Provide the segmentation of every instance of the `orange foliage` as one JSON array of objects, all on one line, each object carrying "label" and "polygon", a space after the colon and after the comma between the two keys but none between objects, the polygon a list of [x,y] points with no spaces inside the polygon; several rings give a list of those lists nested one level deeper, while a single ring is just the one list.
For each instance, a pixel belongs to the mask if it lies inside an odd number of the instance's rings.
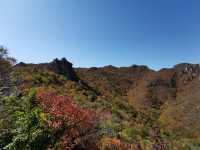
[{"label": "orange foliage", "polygon": [[133,148],[133,145],[125,143],[124,143],[119,139],[107,137],[106,137],[102,139],[101,144],[101,149],[105,150],[107,149],[122,150],[133,150],[134,146]]}]

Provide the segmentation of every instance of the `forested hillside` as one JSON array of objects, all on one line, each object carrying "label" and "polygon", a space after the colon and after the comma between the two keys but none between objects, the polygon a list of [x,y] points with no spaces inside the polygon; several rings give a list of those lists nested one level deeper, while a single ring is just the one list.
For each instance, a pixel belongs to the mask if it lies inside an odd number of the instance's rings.
[{"label": "forested hillside", "polygon": [[56,59],[49,63],[37,64],[15,63],[15,59],[9,57],[6,48],[0,47],[0,149],[7,150],[200,150],[200,64],[178,64],[172,68],[167,68],[157,71],[150,69],[146,66],[141,66],[133,65],[129,67],[121,67],[107,66],[99,68],[73,68],[72,64],[64,58],[60,60]]}]

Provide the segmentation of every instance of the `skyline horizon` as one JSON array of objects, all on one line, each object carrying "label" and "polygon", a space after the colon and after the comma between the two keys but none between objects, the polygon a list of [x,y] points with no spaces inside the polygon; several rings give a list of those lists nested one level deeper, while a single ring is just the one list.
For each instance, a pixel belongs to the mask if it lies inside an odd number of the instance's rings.
[{"label": "skyline horizon", "polygon": [[189,1],[175,0],[162,1],[158,0],[128,0],[124,1],[118,0],[84,0],[61,0],[57,1],[51,0],[15,0],[2,0],[0,3],[0,15],[1,19],[0,28],[0,43],[9,49],[11,55],[20,61],[28,63],[33,63],[48,62],[56,58],[60,58],[65,57],[76,66],[85,67],[113,65],[114,66],[128,66],[133,64],[146,65],[156,70],[163,68],[169,68],[180,63],[191,63],[196,64],[200,62],[200,8],[199,10],[200,1],[193,0]]},{"label": "skyline horizon", "polygon": [[143,67],[141,66],[148,67],[148,69],[156,71],[159,71],[163,69],[169,69],[173,68],[178,65],[183,64],[199,65],[200,65],[200,61],[199,63],[183,62],[177,63],[171,66],[165,67],[163,67],[156,69],[152,67],[147,64],[139,64],[133,63],[128,65],[124,65],[118,66],[111,64],[101,65],[103,66],[99,65],[101,66],[78,66],[75,64],[74,64],[68,59],[66,57],[62,57],[58,58],[56,57],[49,61],[38,62],[36,63],[32,62],[28,62],[28,63],[24,61],[18,61],[16,58],[16,63],[15,65],[22,63],[29,64],[43,64],[50,63],[54,61],[56,59],[60,60],[65,59],[69,62],[72,63],[72,65],[73,68],[99,68],[110,67],[123,68],[136,66]]}]

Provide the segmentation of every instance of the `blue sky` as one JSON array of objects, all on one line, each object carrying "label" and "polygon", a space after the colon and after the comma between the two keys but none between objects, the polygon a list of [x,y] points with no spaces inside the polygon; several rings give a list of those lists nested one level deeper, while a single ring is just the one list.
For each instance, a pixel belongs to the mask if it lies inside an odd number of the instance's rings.
[{"label": "blue sky", "polygon": [[170,67],[178,63],[185,62],[196,63],[200,62],[200,0],[0,0],[0,44],[5,46],[9,49],[12,56],[16,57],[18,61],[23,61],[29,63],[47,62],[56,57],[60,58],[65,57],[69,60],[76,66],[84,67],[112,65],[119,66],[129,66],[133,64],[144,64],[154,69],[158,69],[164,67]]}]

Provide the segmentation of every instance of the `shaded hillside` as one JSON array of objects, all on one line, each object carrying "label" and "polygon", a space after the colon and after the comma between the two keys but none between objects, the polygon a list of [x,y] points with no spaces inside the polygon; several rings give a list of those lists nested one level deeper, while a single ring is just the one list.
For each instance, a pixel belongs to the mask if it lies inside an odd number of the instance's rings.
[{"label": "shaded hillside", "polygon": [[[156,99],[162,103],[164,103],[169,100],[170,101],[176,101],[176,95],[185,88],[186,85],[190,83],[194,79],[199,77],[200,73],[200,69],[199,65],[187,64],[178,64],[174,68],[166,69],[162,69],[159,71],[154,71],[145,66],[137,66],[117,68],[118,67],[108,66],[100,68],[77,68],[76,71],[79,77],[80,78],[92,87],[100,91],[102,95],[111,96],[120,96],[127,97],[130,103],[134,105],[139,108],[144,108],[152,106],[152,101]],[[195,84],[192,85],[196,86]]]},{"label": "shaded hillside", "polygon": [[87,82],[90,86],[98,89],[104,95],[113,97],[118,96],[123,96],[125,101],[126,100],[136,109],[148,115],[149,112],[156,111],[161,114],[160,119],[164,126],[176,133],[180,136],[184,134],[189,137],[196,136],[200,135],[199,129],[200,121],[199,117],[200,115],[200,108],[199,110],[200,102],[200,65],[196,64],[183,64],[178,64],[172,68],[166,69],[162,69],[159,71],[155,71],[151,70],[146,67],[142,66],[138,66],[119,68],[114,67],[110,66],[101,68],[75,69],[80,78]]},{"label": "shaded hillside", "polygon": [[75,70],[80,78],[92,87],[98,90],[102,95],[111,96],[127,96],[128,91],[135,85],[136,85],[138,80],[139,80],[143,77],[150,72],[154,72],[147,67],[145,66],[140,66],[134,65],[130,67],[123,67],[119,68],[112,66],[108,66],[100,68],[94,68],[96,67],[90,68],[76,68]]}]

